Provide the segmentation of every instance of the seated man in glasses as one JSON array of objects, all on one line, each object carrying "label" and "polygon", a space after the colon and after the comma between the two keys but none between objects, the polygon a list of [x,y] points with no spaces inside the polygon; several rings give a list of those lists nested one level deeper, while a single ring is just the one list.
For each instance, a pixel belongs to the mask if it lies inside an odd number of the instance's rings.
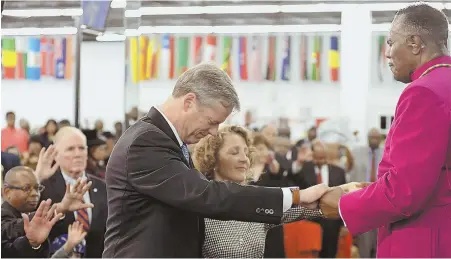
[{"label": "seated man in glasses", "polygon": [[[45,187],[39,183],[34,171],[30,168],[22,166],[17,166],[8,171],[5,177],[2,192],[4,202],[1,207],[1,222],[2,242],[15,240],[20,237],[26,236],[24,222],[22,214],[26,214],[32,222],[35,215],[35,211],[39,203],[41,193]],[[50,210],[56,215],[56,212],[64,214],[69,211],[74,211],[93,204],[85,204],[82,200],[83,195],[89,188],[91,184],[84,181],[79,181],[71,188],[66,188],[66,192],[64,197],[60,203],[54,204]],[[35,250],[39,250],[42,246],[47,246],[47,242],[41,243],[37,243],[29,239],[30,246]]]}]

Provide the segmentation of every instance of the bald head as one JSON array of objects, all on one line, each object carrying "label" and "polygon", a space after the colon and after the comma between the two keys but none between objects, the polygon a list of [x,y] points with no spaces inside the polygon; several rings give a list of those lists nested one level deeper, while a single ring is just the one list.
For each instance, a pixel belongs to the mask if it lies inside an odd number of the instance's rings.
[{"label": "bald head", "polygon": [[71,126],[67,126],[59,130],[55,136],[54,142],[56,147],[57,153],[56,160],[60,166],[61,170],[68,174],[75,179],[76,179],[82,175],[86,168],[87,158],[87,140],[85,135],[80,130],[76,128]]},{"label": "bald head", "polygon": [[57,145],[64,142],[65,139],[75,136],[79,136],[83,138],[85,141],[86,143],[86,137],[83,133],[82,131],[77,128],[71,126],[67,126],[60,129],[55,136],[54,141],[55,145]]},{"label": "bald head", "polygon": [[393,24],[399,32],[405,33],[411,35],[419,35],[426,45],[427,46],[433,44],[439,47],[446,46],[447,44],[449,29],[448,30],[449,23],[447,17],[442,11],[431,6],[425,3],[420,2],[399,10],[396,14]]},{"label": "bald head", "polygon": [[24,177],[31,178],[35,179],[37,182],[37,179],[34,173],[33,169],[30,168],[25,166],[16,166],[11,169],[6,173],[4,181],[5,184],[14,185],[19,184],[23,181],[22,180]]}]

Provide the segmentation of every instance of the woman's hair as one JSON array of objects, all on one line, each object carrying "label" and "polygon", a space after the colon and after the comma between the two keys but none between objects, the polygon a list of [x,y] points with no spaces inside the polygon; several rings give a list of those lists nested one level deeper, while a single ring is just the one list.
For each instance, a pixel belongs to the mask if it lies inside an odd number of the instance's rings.
[{"label": "woman's hair", "polygon": [[225,137],[230,134],[235,134],[242,137],[245,141],[249,149],[248,156],[252,165],[254,153],[254,149],[252,145],[251,133],[246,129],[242,127],[238,126],[225,126],[220,128],[216,136],[210,135],[204,138],[198,143],[196,145],[194,152],[193,159],[196,169],[203,173],[210,180],[214,178],[214,174],[215,168],[218,162],[218,155],[219,151],[223,145]]},{"label": "woman's hair", "polygon": [[272,147],[268,139],[261,133],[254,133],[253,136],[253,146],[256,146],[261,144],[265,145],[268,149],[272,149]]}]

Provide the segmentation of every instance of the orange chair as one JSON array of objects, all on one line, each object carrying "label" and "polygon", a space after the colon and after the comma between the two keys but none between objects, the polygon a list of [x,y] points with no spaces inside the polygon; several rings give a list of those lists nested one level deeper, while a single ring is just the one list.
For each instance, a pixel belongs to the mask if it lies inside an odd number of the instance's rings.
[{"label": "orange chair", "polygon": [[321,226],[317,223],[308,221],[297,221],[289,224],[285,224],[283,228],[284,234],[284,242],[285,254],[286,258],[318,258],[319,252],[321,251],[322,241],[322,230]]},{"label": "orange chair", "polygon": [[351,258],[351,252],[353,243],[353,239],[351,235],[352,234],[346,234],[348,235],[339,238],[338,249],[336,258]]}]

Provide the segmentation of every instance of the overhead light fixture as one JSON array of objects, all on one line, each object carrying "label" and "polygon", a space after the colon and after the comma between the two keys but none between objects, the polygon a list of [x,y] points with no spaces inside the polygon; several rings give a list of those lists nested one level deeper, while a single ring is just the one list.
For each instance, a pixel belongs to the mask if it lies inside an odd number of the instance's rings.
[{"label": "overhead light fixture", "polygon": [[33,28],[29,27],[31,28],[2,28],[1,32],[2,36],[23,36],[44,35],[69,35],[76,34],[77,32],[77,28],[75,27],[70,27],[48,28]]},{"label": "overhead light fixture", "polygon": [[[385,32],[389,31],[391,27],[391,23],[382,23],[378,24],[372,24],[371,30],[377,32]],[[451,31],[451,24],[449,24],[448,29],[449,27],[449,31]]]},{"label": "overhead light fixture", "polygon": [[[142,7],[137,10],[129,10],[132,12],[125,13],[125,17],[138,17],[144,15],[148,16],[159,15],[188,15],[211,14],[233,14],[256,13],[276,13],[280,12],[285,13],[304,13],[327,12],[341,12],[350,8],[355,8],[356,4],[341,4],[331,3],[327,4],[323,3],[317,4],[280,5],[244,5],[222,6],[199,6],[165,7]],[[409,3],[362,3],[356,5],[371,11],[396,11],[409,5]],[[440,9],[451,9],[451,4],[445,4],[433,2],[430,5]]]},{"label": "overhead light fixture", "polygon": [[268,33],[275,33],[316,32],[336,32],[341,30],[341,26],[336,24],[310,24],[308,25],[254,25],[232,26],[143,26],[139,27],[138,32],[141,34],[153,34],[151,33],[162,34],[168,33],[173,34],[208,34],[212,33],[227,34],[238,34],[261,33],[261,34]]},{"label": "overhead light fixture", "polygon": [[126,37],[125,35],[109,33],[105,33],[105,34],[97,36],[96,39],[98,41],[112,42],[117,41],[123,41],[127,38]]},{"label": "overhead light fixture", "polygon": [[126,8],[127,4],[127,1],[125,0],[115,0],[111,1],[110,7],[113,8]]},{"label": "overhead light fixture", "polygon": [[2,11],[2,15],[8,16],[21,17],[47,17],[68,16],[80,16],[83,14],[83,10],[80,8],[73,8],[71,9],[20,9],[4,10]]}]

